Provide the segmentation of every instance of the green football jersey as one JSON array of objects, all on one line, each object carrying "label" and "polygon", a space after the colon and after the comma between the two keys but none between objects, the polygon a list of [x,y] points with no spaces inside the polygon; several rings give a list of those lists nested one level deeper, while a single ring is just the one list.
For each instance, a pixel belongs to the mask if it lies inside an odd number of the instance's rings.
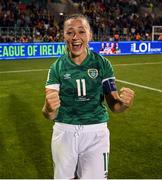
[{"label": "green football jersey", "polygon": [[108,78],[114,78],[113,70],[110,62],[100,55],[88,50],[88,54],[85,60],[79,65],[75,64],[70,58],[67,53],[56,60],[51,66],[49,71],[47,80],[46,84],[46,88],[55,89],[59,90],[59,94],[61,102],[61,105],[58,110],[57,116],[55,119],[56,122],[59,122],[76,125],[84,125],[100,123],[106,122],[110,119],[106,107],[103,103],[104,99],[103,87],[102,86],[102,81]]}]

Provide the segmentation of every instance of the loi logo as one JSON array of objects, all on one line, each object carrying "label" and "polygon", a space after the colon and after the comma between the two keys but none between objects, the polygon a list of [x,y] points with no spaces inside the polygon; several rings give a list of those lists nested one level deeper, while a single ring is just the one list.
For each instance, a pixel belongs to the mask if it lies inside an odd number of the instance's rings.
[{"label": "loi logo", "polygon": [[142,52],[140,53],[150,52],[151,50],[151,43],[142,43],[138,44],[136,43],[132,43],[131,46],[131,52],[137,53]]}]

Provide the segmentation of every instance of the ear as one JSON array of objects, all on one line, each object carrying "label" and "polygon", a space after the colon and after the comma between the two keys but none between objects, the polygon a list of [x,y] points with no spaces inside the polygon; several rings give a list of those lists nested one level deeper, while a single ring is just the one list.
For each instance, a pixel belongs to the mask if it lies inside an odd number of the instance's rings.
[{"label": "ear", "polygon": [[64,41],[66,45],[67,43],[67,42],[64,37]]},{"label": "ear", "polygon": [[89,41],[91,41],[93,37],[93,32],[91,30],[89,33]]},{"label": "ear", "polygon": [[64,32],[63,34],[63,39],[66,44],[65,36]]}]

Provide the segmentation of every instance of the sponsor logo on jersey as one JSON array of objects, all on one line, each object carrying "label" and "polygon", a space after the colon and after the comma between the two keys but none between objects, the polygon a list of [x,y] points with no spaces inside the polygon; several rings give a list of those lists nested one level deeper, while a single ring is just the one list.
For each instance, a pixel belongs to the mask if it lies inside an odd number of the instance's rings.
[{"label": "sponsor logo on jersey", "polygon": [[82,101],[80,102],[86,101],[90,101],[90,99],[85,97],[78,97],[80,98],[76,98],[75,101]]},{"label": "sponsor logo on jersey", "polygon": [[70,79],[71,78],[71,74],[65,74],[64,77],[64,79]]},{"label": "sponsor logo on jersey", "polygon": [[95,79],[98,75],[98,70],[96,69],[88,69],[88,74],[91,78]]}]

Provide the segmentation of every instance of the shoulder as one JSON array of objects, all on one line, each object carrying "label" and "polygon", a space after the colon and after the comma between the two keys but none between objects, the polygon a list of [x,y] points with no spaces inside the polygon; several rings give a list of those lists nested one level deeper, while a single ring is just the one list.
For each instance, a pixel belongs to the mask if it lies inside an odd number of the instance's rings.
[{"label": "shoulder", "polygon": [[111,66],[111,62],[106,58],[99,54],[95,52],[91,51],[91,55],[93,58],[94,60],[95,58],[95,62],[96,61],[102,66]]},{"label": "shoulder", "polygon": [[54,63],[49,67],[53,69],[58,69],[59,67],[59,70],[66,59],[68,57],[66,55],[62,55],[62,56],[56,59]]}]

